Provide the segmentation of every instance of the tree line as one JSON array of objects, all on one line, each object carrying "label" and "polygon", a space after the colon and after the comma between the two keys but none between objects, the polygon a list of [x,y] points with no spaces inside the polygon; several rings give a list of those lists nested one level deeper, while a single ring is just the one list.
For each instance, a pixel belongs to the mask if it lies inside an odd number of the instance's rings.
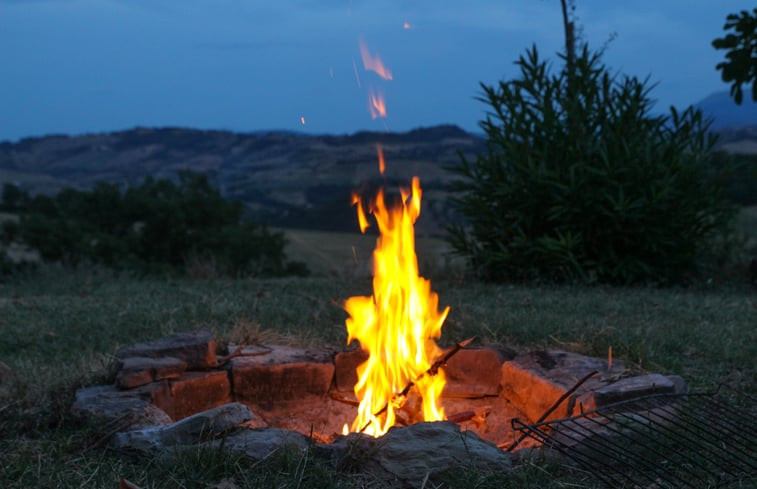
[{"label": "tree line", "polygon": [[38,251],[43,261],[75,266],[86,261],[115,269],[132,270],[141,273],[184,274],[191,263],[209,266],[217,273],[231,276],[260,275],[307,274],[304,264],[288,261],[284,252],[286,241],[284,235],[245,219],[242,203],[225,200],[204,174],[182,171],[176,180],[147,178],[139,185],[123,188],[115,183],[99,182],[90,190],[64,189],[54,196],[40,195],[32,196],[13,184],[4,184],[0,209],[17,217],[17,219],[5,219],[0,230],[0,240],[6,245],[12,242],[21,242]]}]

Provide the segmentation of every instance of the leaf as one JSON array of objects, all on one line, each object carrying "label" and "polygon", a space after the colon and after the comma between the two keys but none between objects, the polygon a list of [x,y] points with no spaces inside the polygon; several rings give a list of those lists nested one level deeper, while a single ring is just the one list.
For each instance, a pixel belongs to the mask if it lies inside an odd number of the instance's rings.
[{"label": "leaf", "polygon": [[133,483],[122,477],[119,480],[119,489],[141,489],[140,487]]}]

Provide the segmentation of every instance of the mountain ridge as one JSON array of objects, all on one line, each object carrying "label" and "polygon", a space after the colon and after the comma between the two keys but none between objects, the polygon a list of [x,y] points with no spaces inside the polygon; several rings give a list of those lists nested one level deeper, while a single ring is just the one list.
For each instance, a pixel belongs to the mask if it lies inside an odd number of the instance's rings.
[{"label": "mountain ridge", "polygon": [[[148,174],[158,178],[175,178],[180,169],[206,173],[226,197],[244,202],[250,214],[273,225],[334,230],[353,230],[354,211],[350,206],[351,193],[355,190],[366,192],[384,184],[391,187],[407,184],[413,176],[420,175],[424,192],[425,217],[420,227],[422,231],[437,234],[448,218],[446,187],[453,177],[444,167],[459,162],[458,150],[470,157],[485,148],[484,140],[453,125],[443,125],[413,129],[404,133],[360,132],[349,135],[313,135],[282,131],[262,131],[250,133],[170,127],[160,128],[139,127],[130,130],[74,136],[54,135],[0,143],[0,182],[17,184],[26,192],[51,194],[65,187],[87,188],[99,180],[126,185],[139,184]],[[380,143],[386,159],[386,175],[380,175],[377,160],[377,147]]]},{"label": "mountain ridge", "polygon": [[[251,217],[274,226],[343,231],[356,229],[354,210],[351,206],[351,194],[356,191],[369,195],[382,185],[390,192],[408,183],[413,176],[419,176],[424,193],[423,202],[424,213],[417,226],[419,233],[439,234],[454,217],[448,204],[450,183],[456,176],[445,169],[460,162],[460,153],[468,159],[487,149],[485,139],[453,125],[439,125],[399,133],[363,131],[341,135],[315,135],[286,131],[258,131],[251,133],[171,127],[152,128],[144,127],[106,133],[95,133],[75,136],[51,135],[0,143],[0,183],[14,183],[31,194],[52,194],[65,187],[84,189],[101,180],[126,186],[139,184],[147,176],[175,179],[181,169],[205,173],[226,198],[242,201]],[[733,152],[757,153],[757,129],[756,125],[719,130],[719,148]],[[379,174],[377,153],[380,144],[386,160],[386,175]]]},{"label": "mountain ridge", "polygon": [[712,129],[717,130],[736,128],[748,126],[757,127],[757,101],[752,101],[749,96],[744,97],[741,105],[737,105],[731,97],[728,90],[713,93],[693,104],[694,107],[701,109],[705,116],[712,118]]}]

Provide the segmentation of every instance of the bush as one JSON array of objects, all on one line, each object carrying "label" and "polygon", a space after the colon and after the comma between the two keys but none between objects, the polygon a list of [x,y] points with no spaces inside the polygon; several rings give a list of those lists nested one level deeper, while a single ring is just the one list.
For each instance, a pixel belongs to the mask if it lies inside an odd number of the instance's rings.
[{"label": "bush", "polygon": [[454,183],[455,203],[468,225],[450,225],[448,239],[456,251],[468,258],[479,276],[490,281],[536,279],[618,283],[649,282],[678,282],[690,276],[709,240],[726,226],[734,211],[723,197],[723,175],[711,163],[714,136],[709,135],[700,111],[689,108],[681,113],[672,108],[669,116],[652,116],[649,80],[614,76],[586,46],[577,58],[554,76],[534,47],[517,61],[521,77],[492,87],[484,85],[481,100],[491,108],[481,125],[488,138],[488,151],[471,161],[464,158],[452,169],[460,178]]},{"label": "bush", "polygon": [[757,205],[757,154],[727,153],[723,151],[719,151],[714,154],[714,164],[728,170],[730,176],[725,185],[727,198],[732,202],[741,206],[753,206]]},{"label": "bush", "polygon": [[130,269],[146,273],[184,273],[188,264],[201,258],[212,261],[216,270],[225,275],[263,275],[304,274],[308,271],[299,264],[287,262],[283,249],[286,243],[284,236],[243,219],[243,209],[241,203],[226,201],[217,189],[213,188],[205,175],[182,171],[177,182],[148,178],[140,185],[121,191],[117,185],[100,182],[90,192],[66,188],[53,198],[44,196],[14,198],[14,202],[27,202],[26,206],[18,210],[20,220],[16,228],[5,230],[4,235],[9,237],[11,232],[25,243],[38,250],[43,260],[75,265],[84,260],[119,269]]}]

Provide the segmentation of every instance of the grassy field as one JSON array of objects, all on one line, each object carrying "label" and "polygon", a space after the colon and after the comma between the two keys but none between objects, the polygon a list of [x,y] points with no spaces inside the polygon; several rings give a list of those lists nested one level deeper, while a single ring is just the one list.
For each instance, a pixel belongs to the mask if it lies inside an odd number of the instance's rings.
[{"label": "grassy field", "polygon": [[[315,274],[308,278],[216,280],[137,279],[98,269],[72,271],[50,267],[0,284],[0,488],[58,487],[115,487],[121,475],[144,488],[205,488],[229,479],[239,488],[392,487],[360,473],[338,473],[320,461],[285,452],[253,466],[245,460],[206,450],[181,451],[160,459],[122,456],[103,447],[93,427],[83,426],[68,415],[75,388],[109,381],[108,368],[116,348],[178,331],[209,327],[222,339],[277,341],[303,345],[342,348],[345,342],[343,300],[354,294],[370,294],[369,256],[375,238],[368,236],[300,232],[290,233],[290,257],[308,262]],[[474,335],[485,343],[500,343],[520,351],[550,346],[602,357],[612,345],[614,356],[642,369],[683,375],[692,390],[706,390],[722,382],[752,394],[757,393],[757,293],[745,283],[702,285],[686,289],[520,286],[483,284],[467,281],[455,261],[444,257],[445,244],[432,238],[417,240],[422,272],[430,278],[442,304],[452,307],[443,331],[444,343]],[[580,471],[534,460],[507,474],[451,473],[445,487],[514,488],[598,487]]]}]

